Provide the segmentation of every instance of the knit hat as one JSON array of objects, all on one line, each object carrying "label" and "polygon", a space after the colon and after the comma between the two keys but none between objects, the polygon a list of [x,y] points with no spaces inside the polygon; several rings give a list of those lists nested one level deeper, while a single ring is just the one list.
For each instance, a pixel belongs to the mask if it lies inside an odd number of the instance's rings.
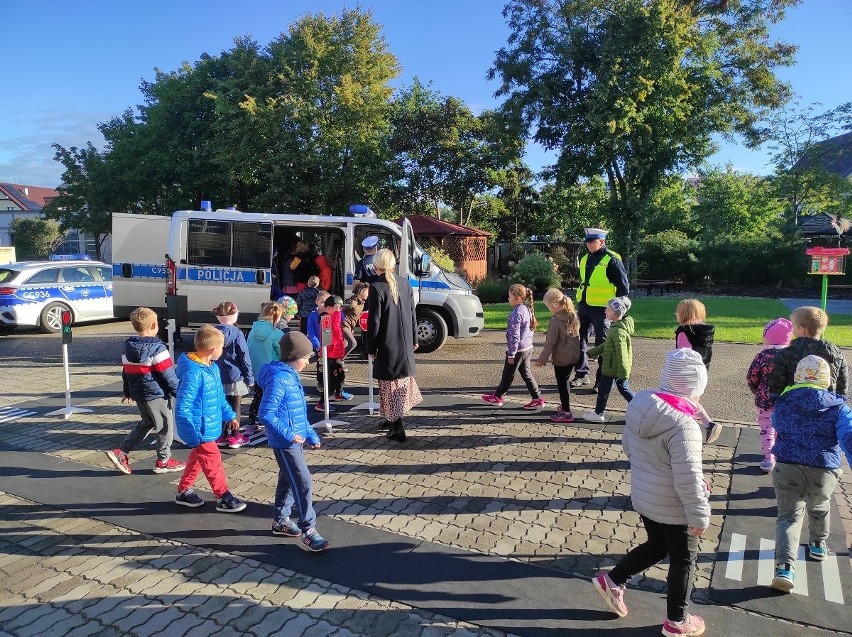
[{"label": "knit hat", "polygon": [[329,295],[324,302],[324,307],[333,307],[338,305],[342,306],[344,303],[343,299],[339,296],[335,295]]},{"label": "knit hat", "polygon": [[763,333],[763,341],[765,345],[785,346],[789,346],[792,336],[792,331],[793,327],[791,322],[784,318],[778,318],[769,322],[765,327]]},{"label": "knit hat", "polygon": [[687,398],[702,396],[707,384],[707,372],[701,356],[697,351],[685,348],[670,351],[666,355],[661,380],[660,389],[664,392]]},{"label": "knit hat", "polygon": [[815,355],[809,355],[800,360],[796,368],[793,381],[797,384],[809,384],[818,386],[827,390],[831,383],[831,376],[829,364],[825,359]]},{"label": "knit hat", "polygon": [[609,300],[607,304],[614,314],[615,314],[620,318],[624,316],[629,310],[632,304],[628,297],[624,296],[625,297],[616,297]]},{"label": "knit hat", "polygon": [[310,356],[313,352],[313,346],[307,336],[300,332],[290,332],[283,335],[279,341],[280,353],[280,360],[286,363],[295,361]]}]

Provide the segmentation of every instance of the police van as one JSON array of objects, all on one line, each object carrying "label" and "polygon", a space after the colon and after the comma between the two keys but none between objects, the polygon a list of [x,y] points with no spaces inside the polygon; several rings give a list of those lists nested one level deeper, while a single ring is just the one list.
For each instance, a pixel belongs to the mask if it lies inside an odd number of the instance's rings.
[{"label": "police van", "polygon": [[[378,248],[390,248],[398,257],[398,273],[409,278],[417,303],[417,332],[421,353],[435,351],[443,345],[447,337],[465,338],[477,335],[484,328],[484,313],[480,302],[464,279],[431,263],[429,255],[416,243],[409,220],[404,220],[402,226],[378,218],[365,206],[351,206],[349,216],[324,216],[242,212],[234,210],[177,211],[170,217],[157,218],[144,215],[113,215],[113,232],[126,235],[128,226],[135,223],[138,240],[122,243],[113,251],[115,308],[116,316],[124,316],[141,304],[154,307],[162,317],[175,318],[177,326],[196,326],[212,322],[212,308],[225,299],[234,302],[240,310],[239,327],[249,328],[259,315],[260,305],[269,299],[274,273],[281,270],[286,257],[301,240],[324,256],[330,270],[330,292],[345,297],[351,296],[356,262],[362,257],[361,243],[368,236],[378,237]],[[157,262],[153,252],[165,245],[165,261]],[[141,245],[154,246],[145,256],[139,252]],[[163,237],[164,219],[168,220],[167,239]],[[120,246],[129,244],[134,245],[123,252]],[[125,258],[125,254],[136,254],[134,259]],[[156,280],[160,282],[158,288],[150,285]]]}]

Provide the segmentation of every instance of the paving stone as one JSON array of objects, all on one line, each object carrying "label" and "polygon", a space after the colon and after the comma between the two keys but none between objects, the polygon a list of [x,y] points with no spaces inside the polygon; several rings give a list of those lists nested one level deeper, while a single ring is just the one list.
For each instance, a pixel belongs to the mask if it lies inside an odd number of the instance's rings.
[{"label": "paving stone", "polygon": [[73,616],[65,610],[51,607],[52,611],[44,615],[35,621],[18,628],[17,633],[17,637],[41,637],[52,634],[61,634],[51,627],[61,622],[69,619]]},{"label": "paving stone", "polygon": [[271,634],[275,637],[301,637],[309,627],[317,623],[317,619],[304,614],[298,614],[284,624],[280,630]]}]

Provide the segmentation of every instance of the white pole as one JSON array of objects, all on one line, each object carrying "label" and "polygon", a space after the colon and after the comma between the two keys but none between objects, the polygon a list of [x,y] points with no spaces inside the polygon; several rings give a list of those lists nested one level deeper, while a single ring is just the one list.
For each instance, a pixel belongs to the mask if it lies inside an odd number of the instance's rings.
[{"label": "white pole", "polygon": [[[324,420],[328,423],[330,413],[329,402],[328,381],[327,346],[323,345],[321,348],[322,355],[323,377],[324,414]],[[331,432],[331,426],[327,424],[328,431]]]},{"label": "white pole", "polygon": [[67,421],[71,413],[70,379],[69,363],[68,356],[68,347],[67,343],[63,343],[62,345],[65,386],[65,409],[64,416]]},{"label": "white pole", "polygon": [[354,407],[353,409],[366,409],[369,411],[369,415],[374,415],[375,410],[381,406],[378,403],[374,402],[374,393],[373,364],[373,358],[368,355],[368,401]]},{"label": "white pole", "polygon": [[173,362],[175,361],[174,346],[174,337],[176,330],[176,323],[175,319],[168,319],[167,324],[167,330],[168,346],[169,352]]}]

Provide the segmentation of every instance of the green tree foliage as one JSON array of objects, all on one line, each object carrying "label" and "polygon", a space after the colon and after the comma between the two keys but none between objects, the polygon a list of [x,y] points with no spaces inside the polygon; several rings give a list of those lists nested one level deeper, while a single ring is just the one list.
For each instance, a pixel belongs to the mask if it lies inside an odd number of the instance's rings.
[{"label": "green tree foliage", "polygon": [[512,280],[533,288],[536,292],[542,292],[551,287],[561,285],[560,277],[554,268],[554,264],[544,253],[537,251],[531,251],[518,262],[511,276]]},{"label": "green tree foliage", "polygon": [[639,263],[639,278],[663,280],[677,279],[687,283],[693,283],[698,279],[699,271],[698,267],[699,242],[688,237],[683,231],[671,229],[644,236],[640,242]]},{"label": "green tree foliage", "polygon": [[579,178],[606,175],[614,230],[630,270],[633,274],[643,221],[649,208],[651,195],[668,172],[696,165],[713,151],[712,135],[739,133],[752,143],[758,141],[757,119],[761,109],[780,106],[789,92],[774,76],[775,67],[791,63],[794,47],[770,41],[768,30],[796,0],[739,0],[713,1],[655,0],[511,0],[503,11],[511,30],[507,46],[499,50],[489,77],[499,79],[504,113],[524,132],[546,148],[560,153],[552,172],[563,182],[575,183]]},{"label": "green tree foliage", "polygon": [[431,258],[432,262],[439,266],[441,268],[450,272],[455,272],[456,266],[451,256],[445,251],[439,247],[432,245],[426,245],[424,248]]},{"label": "green tree foliage", "polygon": [[17,218],[12,221],[10,228],[18,260],[33,260],[46,259],[62,241],[64,236],[57,221],[53,219],[31,218]]},{"label": "green tree foliage", "polygon": [[608,227],[611,221],[605,180],[597,176],[589,179],[583,179],[573,183],[565,184],[553,181],[546,183],[541,189],[541,213],[536,220],[544,228],[549,228],[548,232],[535,228],[541,234],[549,234],[582,241],[585,227]]},{"label": "green tree foliage", "polygon": [[653,191],[648,211],[643,226],[643,236],[658,233],[667,230],[677,230],[689,235],[695,235],[695,222],[693,218],[693,209],[697,201],[695,184],[697,179],[686,179],[679,175],[667,175]]}]

